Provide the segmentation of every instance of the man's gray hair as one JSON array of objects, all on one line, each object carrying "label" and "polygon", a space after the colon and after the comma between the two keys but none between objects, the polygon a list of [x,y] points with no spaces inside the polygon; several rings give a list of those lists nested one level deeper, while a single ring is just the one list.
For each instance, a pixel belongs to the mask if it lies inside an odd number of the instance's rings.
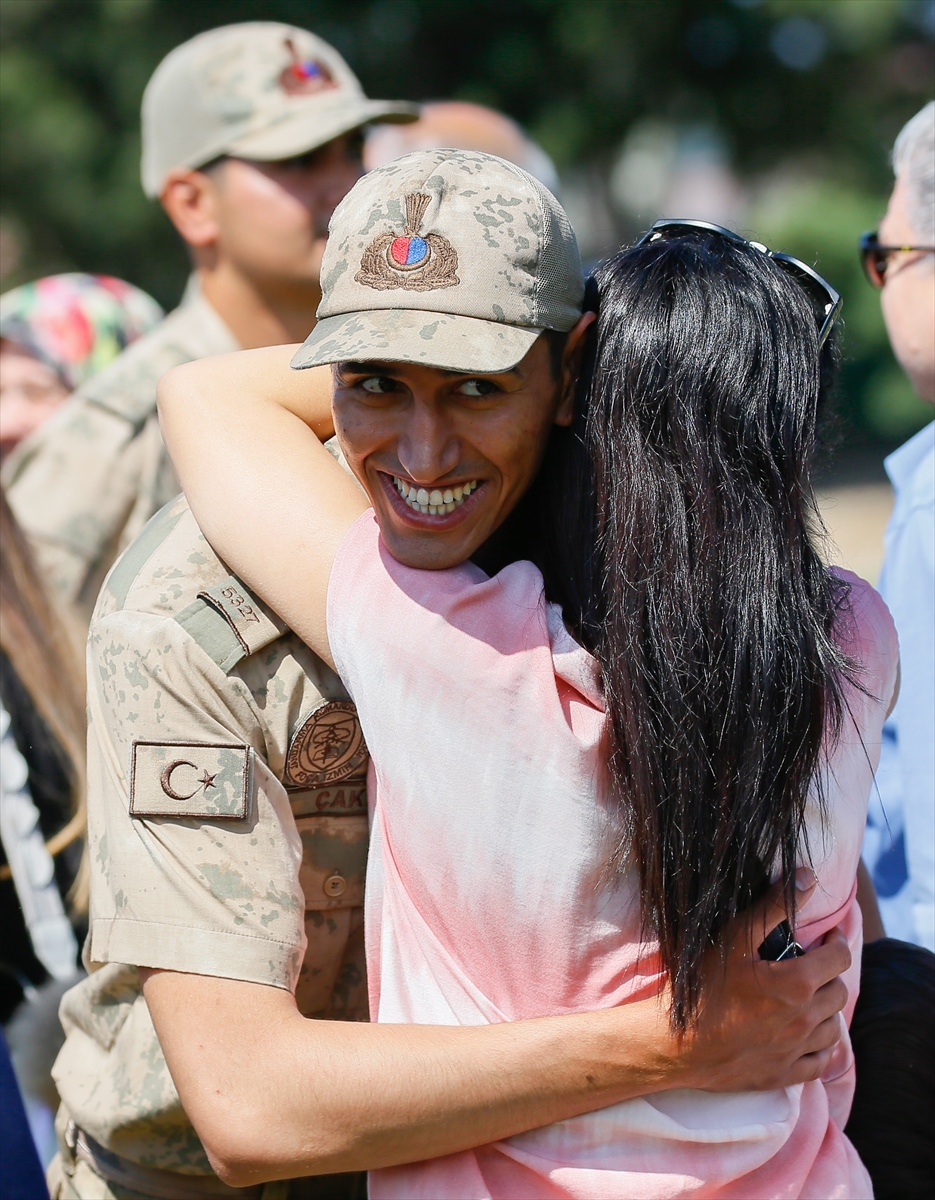
[{"label": "man's gray hair", "polygon": [[916,236],[928,246],[935,244],[935,101],[931,101],[904,126],[896,140],[893,151],[893,164],[896,175],[906,180],[908,216]]}]

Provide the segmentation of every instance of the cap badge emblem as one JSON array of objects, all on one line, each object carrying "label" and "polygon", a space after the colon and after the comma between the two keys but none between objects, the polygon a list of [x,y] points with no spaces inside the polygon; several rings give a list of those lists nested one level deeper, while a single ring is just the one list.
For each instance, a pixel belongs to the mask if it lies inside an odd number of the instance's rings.
[{"label": "cap badge emblem", "polygon": [[279,84],[288,95],[309,95],[337,87],[330,70],[323,64],[314,60],[303,60],[299,54],[292,39],[287,37],[285,44],[292,62],[280,73]]},{"label": "cap badge emblem", "polygon": [[432,197],[421,192],[405,196],[407,219],[403,233],[386,232],[377,236],[364,251],[355,281],[380,291],[395,288],[417,291],[434,290],[458,285],[458,255],[451,243],[442,235],[431,233],[421,235],[422,219]]}]

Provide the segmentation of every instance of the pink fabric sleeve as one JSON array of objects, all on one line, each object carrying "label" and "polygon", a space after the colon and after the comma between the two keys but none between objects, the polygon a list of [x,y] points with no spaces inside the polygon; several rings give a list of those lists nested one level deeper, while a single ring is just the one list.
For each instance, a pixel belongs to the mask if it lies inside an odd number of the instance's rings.
[{"label": "pink fabric sleeve", "polygon": [[892,616],[882,596],[866,581],[852,572],[834,566],[831,573],[849,585],[849,609],[836,632],[839,645],[855,662],[860,672],[861,683],[886,710],[892,701],[898,674],[899,651],[898,636]]}]

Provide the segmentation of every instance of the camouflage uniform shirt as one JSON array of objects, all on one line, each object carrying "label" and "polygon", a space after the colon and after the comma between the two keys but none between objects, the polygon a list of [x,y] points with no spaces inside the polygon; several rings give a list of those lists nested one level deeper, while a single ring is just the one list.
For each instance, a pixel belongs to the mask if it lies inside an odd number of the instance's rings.
[{"label": "camouflage uniform shirt", "polygon": [[113,363],[78,389],[62,408],[17,447],[4,466],[2,477],[14,513],[28,535],[46,580],[86,623],[106,571],[154,513],[181,491],[160,433],[156,409],[156,387],[160,377],[174,365],[240,349],[228,328],[192,283],[182,303],[156,329],[127,348]]},{"label": "camouflage uniform shirt", "polygon": [[236,580],[213,554],[181,496],[158,513],[110,572],[95,610],[89,636],[89,844],[92,874],[88,978],[66,994],[61,1010],[67,1038],[53,1071],[66,1113],[102,1146],[140,1165],[192,1175],[211,1173],[204,1150],[181,1106],[142,997],[137,965],[246,980],[295,991],[299,1011],[309,1017],[362,1020],[367,1018],[362,905],[367,843],[366,750],[354,708],[337,676]]}]

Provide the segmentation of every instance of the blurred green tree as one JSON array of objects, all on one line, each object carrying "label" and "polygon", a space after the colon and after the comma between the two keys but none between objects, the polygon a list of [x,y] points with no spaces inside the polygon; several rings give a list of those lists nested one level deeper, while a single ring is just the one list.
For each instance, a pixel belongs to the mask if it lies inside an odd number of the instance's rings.
[{"label": "blurred green tree", "polygon": [[0,0],[0,214],[6,287],[42,273],[76,268],[114,273],[143,286],[168,307],[177,302],[187,270],[184,252],[158,205],[146,201],[139,187],[139,101],[148,76],[168,50],[203,29],[245,19],[278,19],[309,27],[334,43],[356,68],[370,94],[420,100],[455,96],[493,105],[518,118],[554,158],[572,193],[578,178],[608,216],[592,251],[604,254],[655,213],[638,214],[615,200],[609,181],[627,134],[651,118],[671,129],[702,128],[720,140],[732,169],[749,192],[743,226],[816,262],[841,287],[846,303],[844,403],[852,441],[902,438],[931,414],[911,397],[888,353],[876,299],[860,278],[854,240],[880,216],[891,181],[886,157],[897,130],[932,94],[934,0],[263,0]]}]

